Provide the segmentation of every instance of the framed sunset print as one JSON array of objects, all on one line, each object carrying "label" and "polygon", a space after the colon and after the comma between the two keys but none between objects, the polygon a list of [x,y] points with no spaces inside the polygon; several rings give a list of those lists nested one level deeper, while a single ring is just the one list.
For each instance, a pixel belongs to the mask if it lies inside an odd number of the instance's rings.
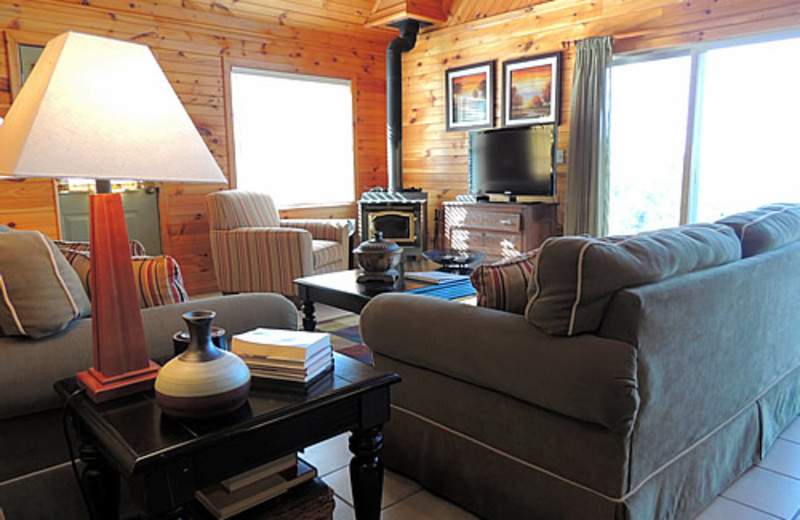
[{"label": "framed sunset print", "polygon": [[558,124],[559,117],[561,61],[561,52],[547,55],[510,60],[503,63],[503,126],[546,124]]},{"label": "framed sunset print", "polygon": [[494,111],[495,79],[494,74],[495,62],[491,61],[462,67],[447,69],[446,75],[447,130],[452,131],[474,129],[490,127],[494,126]]}]

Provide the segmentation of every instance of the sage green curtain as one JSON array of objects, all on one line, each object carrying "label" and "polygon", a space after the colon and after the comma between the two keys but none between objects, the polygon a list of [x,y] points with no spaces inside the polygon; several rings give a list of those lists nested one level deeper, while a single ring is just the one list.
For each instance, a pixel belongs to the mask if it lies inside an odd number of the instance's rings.
[{"label": "sage green curtain", "polygon": [[608,163],[608,131],[609,127],[608,92],[608,73],[613,54],[611,36],[585,39],[577,42],[573,82],[571,94],[569,146],[568,150],[565,231],[565,235],[579,235],[602,236],[607,233],[609,186]]}]

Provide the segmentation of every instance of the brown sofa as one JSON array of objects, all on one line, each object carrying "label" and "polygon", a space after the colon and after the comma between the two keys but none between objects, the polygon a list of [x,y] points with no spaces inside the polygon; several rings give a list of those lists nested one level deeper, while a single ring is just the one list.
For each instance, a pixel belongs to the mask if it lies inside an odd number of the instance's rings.
[{"label": "brown sofa", "polygon": [[598,519],[692,519],[718,494],[766,453],[782,430],[800,413],[800,334],[797,327],[800,293],[800,205],[777,205],[730,217],[704,230],[679,228],[623,239],[553,238],[545,242],[537,258],[526,316],[408,294],[386,294],[375,298],[364,308],[360,322],[362,337],[373,350],[377,366],[400,373],[404,382],[393,391],[392,418],[384,430],[386,467],[417,479],[422,485],[485,518]]}]

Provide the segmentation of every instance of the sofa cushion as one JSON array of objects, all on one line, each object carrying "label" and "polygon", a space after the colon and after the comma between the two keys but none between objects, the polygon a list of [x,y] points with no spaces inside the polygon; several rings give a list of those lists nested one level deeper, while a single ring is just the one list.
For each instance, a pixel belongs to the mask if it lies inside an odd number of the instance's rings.
[{"label": "sofa cushion", "polygon": [[[131,257],[140,308],[146,308],[188,301],[188,295],[184,287],[179,266],[175,259],[167,255],[151,256]],[[77,273],[86,292],[91,297],[91,288],[90,284],[91,262],[88,253],[82,252],[73,252],[68,256],[69,262]]]},{"label": "sofa cushion", "polygon": [[641,285],[735,261],[741,257],[740,243],[732,229],[718,224],[697,224],[634,235],[601,238],[579,237],[553,237],[544,242],[536,259],[535,271],[532,281],[532,296],[526,308],[525,316],[528,321],[550,334],[567,336],[596,331],[602,322],[606,306],[615,292],[623,288]]},{"label": "sofa cushion", "polygon": [[534,266],[534,261],[539,249],[535,249],[519,256],[490,264],[481,265],[474,269],[470,277],[471,282],[477,293],[477,305],[490,308],[523,314],[528,300],[527,290]]},{"label": "sofa cushion", "polygon": [[[70,241],[54,241],[55,244],[68,260],[70,260],[71,255],[81,252],[90,253],[90,242]],[[146,251],[144,245],[137,240],[130,240],[129,245],[131,256],[146,256]]]},{"label": "sofa cushion", "polygon": [[14,230],[4,225],[0,224],[0,233],[11,232]]},{"label": "sofa cushion", "polygon": [[800,204],[774,204],[761,207],[755,210],[736,214],[726,217],[716,222],[729,226],[734,230],[741,240],[742,256],[746,258],[780,247],[786,244],[800,239]]},{"label": "sofa cushion", "polygon": [[49,238],[39,231],[17,231],[0,234],[0,326],[6,335],[17,335],[38,338],[49,336],[66,328],[74,319],[91,314],[90,303],[77,275]]}]

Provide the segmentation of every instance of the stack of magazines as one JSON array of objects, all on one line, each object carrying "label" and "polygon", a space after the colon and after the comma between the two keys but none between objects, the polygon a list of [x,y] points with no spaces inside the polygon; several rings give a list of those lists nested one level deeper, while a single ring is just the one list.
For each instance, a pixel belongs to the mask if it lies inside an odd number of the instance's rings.
[{"label": "stack of magazines", "polygon": [[196,492],[195,497],[217,520],[225,520],[239,513],[280,495],[292,488],[302,483],[313,479],[317,474],[317,470],[294,453],[225,480]]},{"label": "stack of magazines", "polygon": [[306,384],[310,383],[333,367],[332,345],[329,334],[325,333],[260,328],[233,336],[230,349],[245,361],[253,377]]}]

